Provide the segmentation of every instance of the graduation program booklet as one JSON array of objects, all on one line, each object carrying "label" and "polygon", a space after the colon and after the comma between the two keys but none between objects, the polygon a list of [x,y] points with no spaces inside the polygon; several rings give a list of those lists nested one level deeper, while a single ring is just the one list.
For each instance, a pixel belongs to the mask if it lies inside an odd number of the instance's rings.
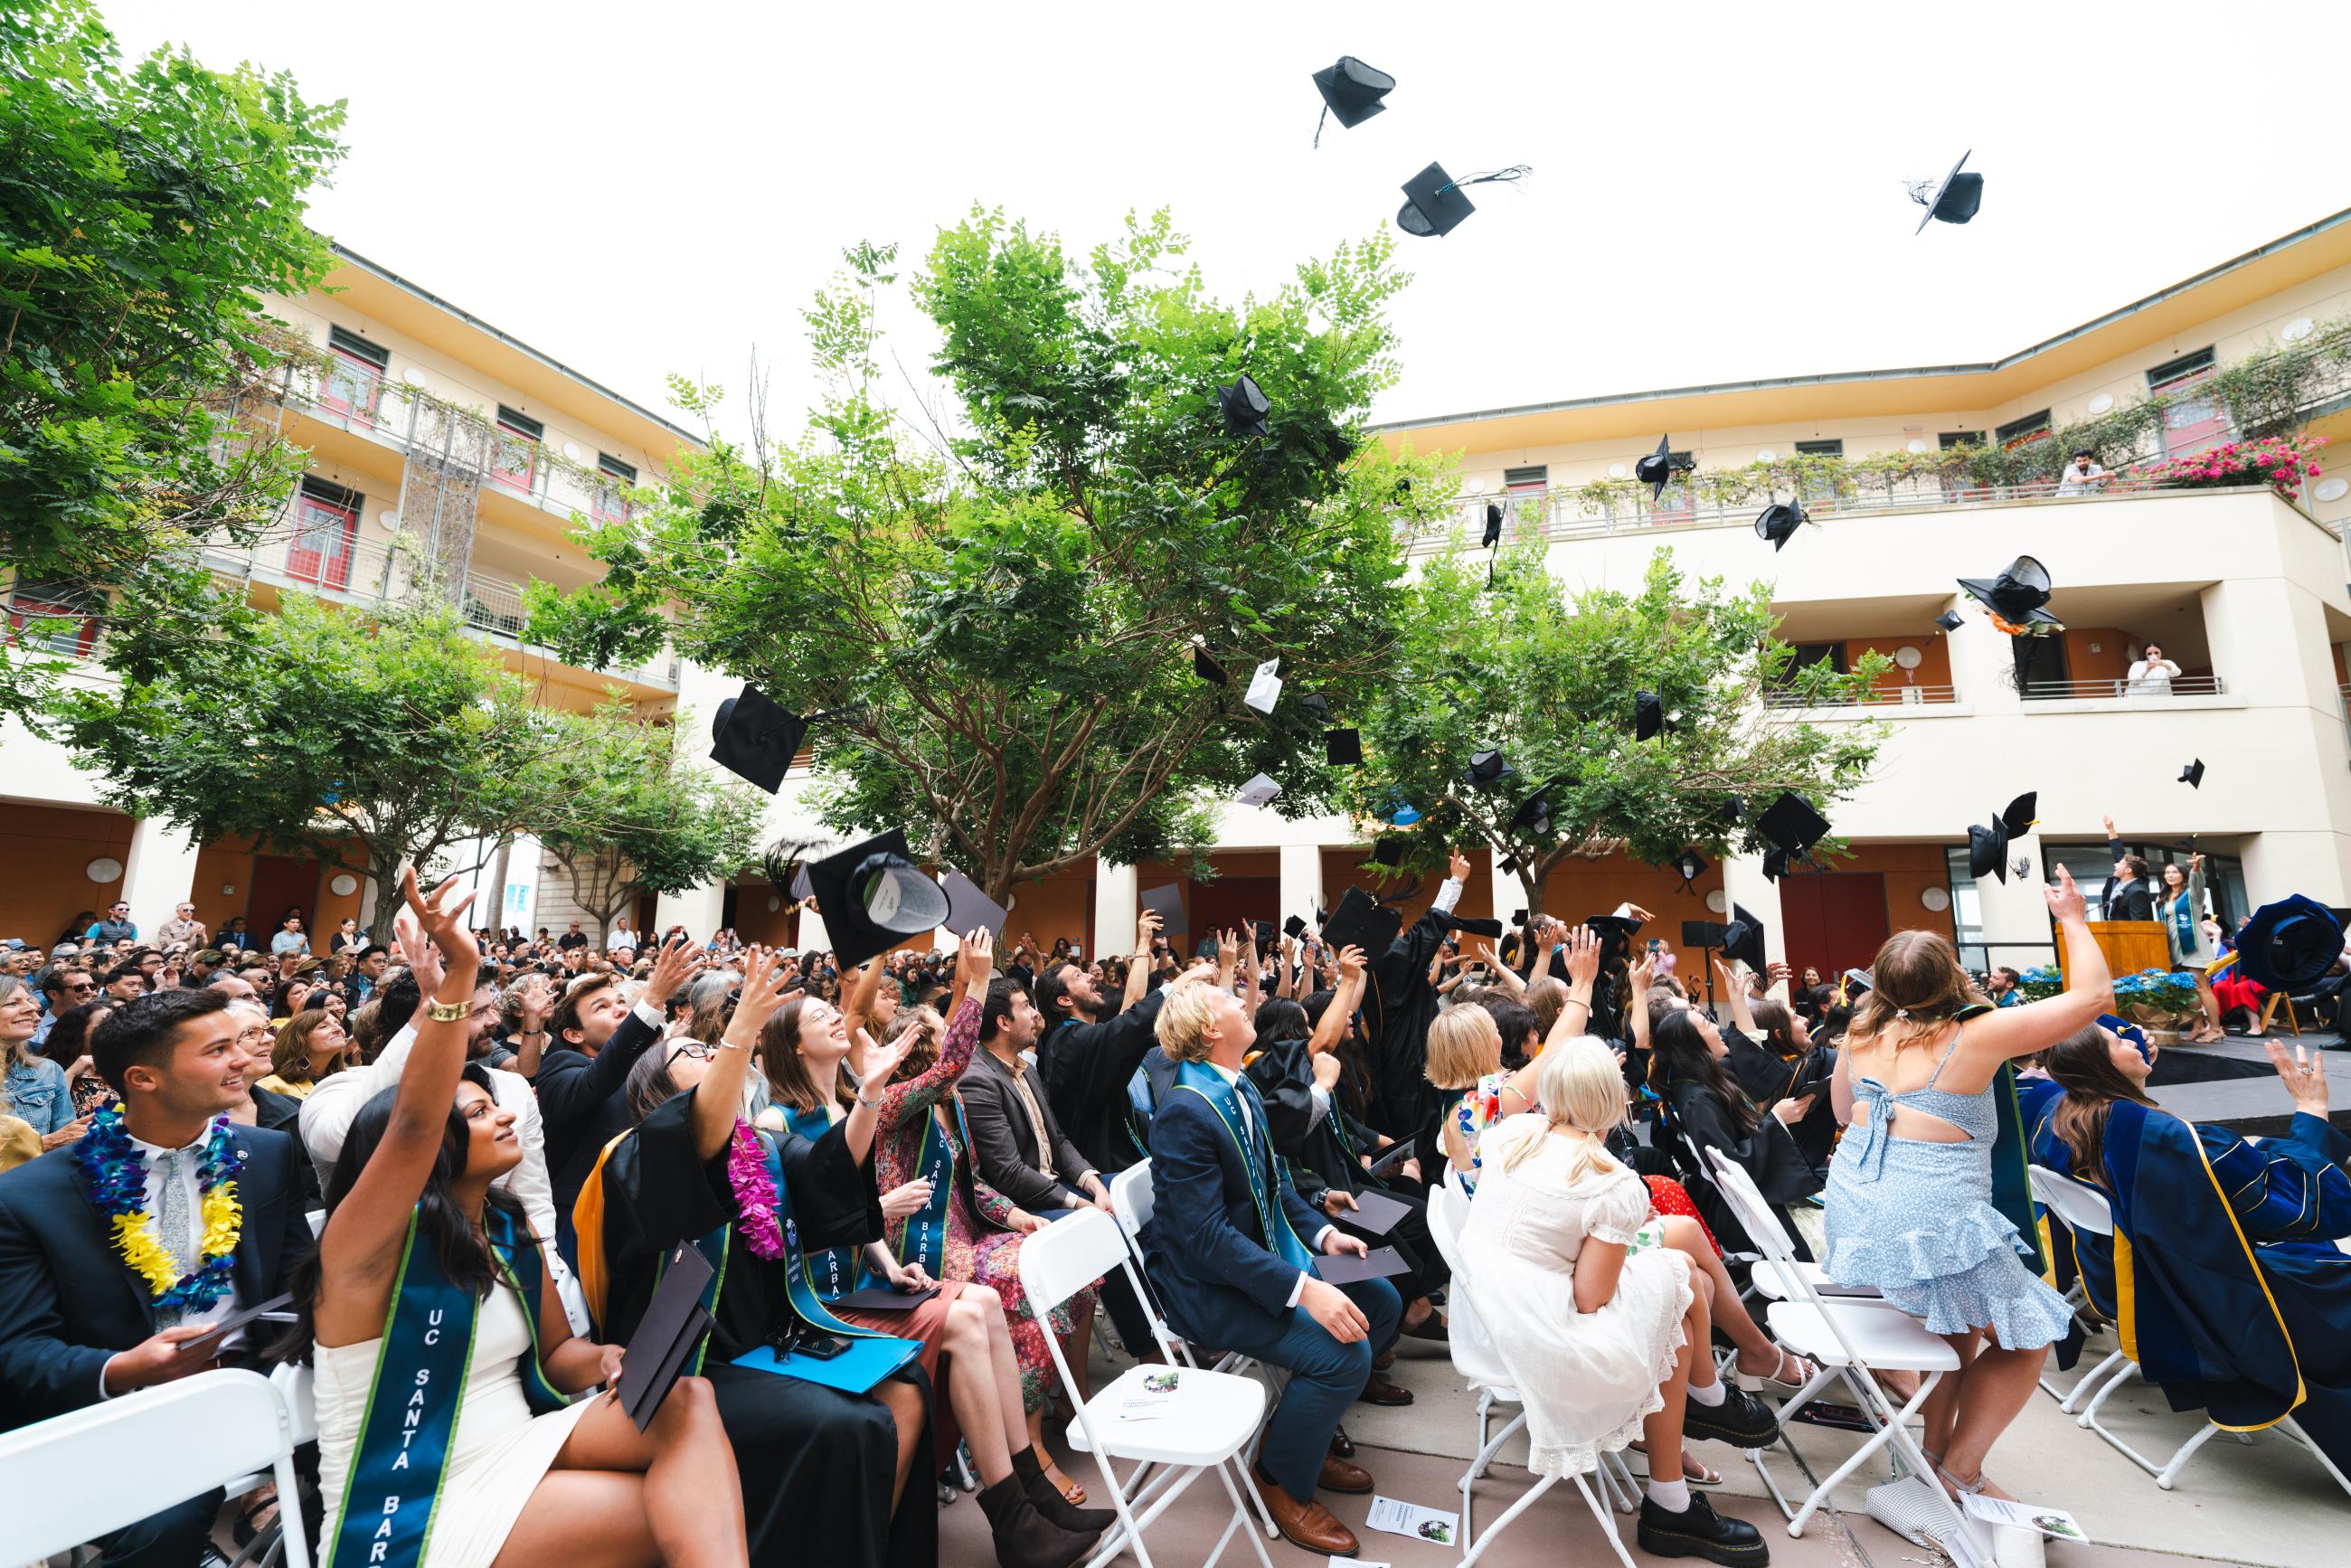
[{"label": "graduation program booklet", "polygon": [[1343,1284],[1368,1279],[1399,1276],[1410,1270],[1394,1246],[1373,1249],[1366,1257],[1358,1258],[1351,1252],[1317,1256],[1313,1260],[1315,1274],[1324,1281],[1333,1284]]},{"label": "graduation program booklet", "polygon": [[1374,1496],[1366,1519],[1367,1528],[1430,1542],[1442,1546],[1453,1546],[1457,1538],[1458,1514],[1423,1507],[1384,1496]]},{"label": "graduation program booklet", "polygon": [[1966,1512],[1986,1522],[2037,1531],[2047,1536],[2062,1540],[2087,1542],[2090,1539],[2073,1515],[2065,1510],[2011,1500],[1998,1500],[1977,1494],[1965,1498]]}]

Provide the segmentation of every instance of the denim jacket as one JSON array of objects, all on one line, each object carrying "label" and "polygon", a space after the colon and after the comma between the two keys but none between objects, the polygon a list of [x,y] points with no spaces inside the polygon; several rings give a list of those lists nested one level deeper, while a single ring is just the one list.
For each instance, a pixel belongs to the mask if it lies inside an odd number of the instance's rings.
[{"label": "denim jacket", "polygon": [[75,1117],[64,1069],[52,1061],[36,1058],[27,1062],[8,1067],[5,1079],[5,1098],[14,1114],[29,1124],[36,1133],[46,1134],[69,1124]]}]

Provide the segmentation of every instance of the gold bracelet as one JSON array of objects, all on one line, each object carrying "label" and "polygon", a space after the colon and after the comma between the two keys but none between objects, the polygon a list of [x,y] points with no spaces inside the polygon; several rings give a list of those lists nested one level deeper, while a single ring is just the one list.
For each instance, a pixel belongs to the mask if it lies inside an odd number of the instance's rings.
[{"label": "gold bracelet", "polygon": [[471,1011],[471,999],[469,996],[465,1000],[445,1002],[434,998],[426,1003],[427,1017],[433,1021],[444,1023],[455,1022],[466,1017]]}]

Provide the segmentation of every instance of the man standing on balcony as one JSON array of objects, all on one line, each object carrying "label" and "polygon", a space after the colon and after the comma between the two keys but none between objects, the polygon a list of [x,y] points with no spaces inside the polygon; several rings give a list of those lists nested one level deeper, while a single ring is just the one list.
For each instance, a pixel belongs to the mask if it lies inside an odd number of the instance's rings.
[{"label": "man standing on balcony", "polygon": [[2092,453],[2084,448],[2072,454],[2062,472],[2057,494],[2061,497],[2085,496],[2096,493],[2104,488],[2110,476],[2095,460]]},{"label": "man standing on balcony", "polygon": [[2144,647],[2142,657],[2131,665],[2126,676],[2126,695],[2132,696],[2167,697],[2172,694],[2172,681],[2182,674],[2179,665],[2166,657],[2158,645],[2150,643]]}]

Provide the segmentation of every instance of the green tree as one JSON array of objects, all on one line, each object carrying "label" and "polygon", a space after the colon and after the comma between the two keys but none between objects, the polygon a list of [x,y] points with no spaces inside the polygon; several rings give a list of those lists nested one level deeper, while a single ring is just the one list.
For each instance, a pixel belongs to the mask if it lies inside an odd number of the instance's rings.
[{"label": "green tree", "polygon": [[[1392,676],[1362,714],[1365,765],[1350,778],[1346,803],[1363,820],[1387,825],[1407,806],[1419,815],[1400,836],[1406,851],[1397,875],[1440,866],[1449,844],[1481,842],[1520,863],[1532,914],[1543,913],[1543,880],[1569,856],[1623,852],[1661,865],[1688,848],[1710,856],[1758,846],[1751,821],[1782,790],[1796,790],[1823,810],[1863,781],[1880,737],[1875,725],[1810,726],[1786,717],[1787,708],[1848,701],[1889,664],[1875,653],[1844,674],[1822,663],[1798,666],[1792,647],[1777,638],[1766,582],[1729,591],[1719,578],[1687,581],[1663,548],[1654,554],[1637,592],[1595,587],[1571,595],[1545,570],[1543,542],[1529,538],[1506,549],[1488,585],[1488,557],[1456,548],[1429,560],[1414,586]],[[1656,692],[1669,722],[1666,733],[1643,742],[1635,737],[1637,693]],[[1500,747],[1513,772],[1497,782],[1473,786],[1467,775],[1473,752]],[[1547,784],[1548,828],[1519,809]]]},{"label": "green tree", "polygon": [[[812,731],[826,821],[841,831],[898,824],[1000,899],[1020,883],[1103,855],[1132,864],[1202,839],[1207,805],[1261,770],[1284,787],[1276,807],[1303,815],[1328,793],[1315,694],[1341,713],[1383,679],[1402,576],[1395,526],[1429,490],[1364,434],[1370,401],[1396,373],[1384,307],[1404,282],[1382,237],[1304,265],[1271,298],[1214,299],[1163,213],[1078,258],[1026,225],[979,211],[939,235],[910,292],[942,340],[933,368],[951,407],[893,407],[880,397],[875,301],[896,283],[893,249],[862,246],[805,317],[826,392],[804,440],[785,446],[758,433],[747,452],[720,441],[679,465],[660,504],[586,537],[611,571],[597,594],[536,597],[531,635],[577,657],[634,656],[669,631],[689,658],[757,682],[797,712],[852,710]],[[1247,372],[1271,403],[1264,435],[1228,434],[1217,391]],[[1253,667],[1275,657],[1288,688],[1270,716],[1240,701]],[[1196,643],[1232,678],[1210,685],[1195,674]]]},{"label": "green tree", "polygon": [[[581,716],[532,706],[530,686],[469,634],[448,606],[413,606],[374,616],[329,608],[307,596],[288,595],[276,613],[256,609],[232,591],[155,581],[157,571],[127,587],[124,611],[100,654],[112,684],[57,693],[47,705],[53,732],[103,779],[108,800],[134,815],[162,817],[201,840],[250,833],[271,852],[340,859],[351,849],[375,891],[373,936],[383,939],[398,904],[395,878],[405,862],[429,867],[464,840],[536,834],[566,844],[632,842],[666,877],[675,869],[643,836],[660,833],[643,800],[612,787],[613,775],[654,751],[645,727],[617,706]],[[162,624],[162,611],[194,596],[208,611],[199,632]]]},{"label": "green tree", "polygon": [[[126,70],[114,40],[87,0],[0,0],[0,570],[30,597],[103,612],[111,590],[214,534],[248,540],[276,517],[305,456],[282,444],[250,396],[283,355],[287,335],[263,314],[260,291],[302,292],[324,277],[332,256],[327,242],[304,225],[305,194],[338,161],[342,107],[308,104],[287,75],[206,70],[183,51],[160,50]],[[38,641],[0,634],[0,711],[27,712],[60,665],[38,653]]]},{"label": "green tree", "polygon": [[673,894],[733,874],[756,858],[765,800],[757,791],[718,779],[696,760],[693,736],[671,727],[641,724],[617,705],[598,715],[608,737],[559,826],[538,837],[568,875],[576,904],[597,918],[600,941],[616,915],[644,894]]}]

